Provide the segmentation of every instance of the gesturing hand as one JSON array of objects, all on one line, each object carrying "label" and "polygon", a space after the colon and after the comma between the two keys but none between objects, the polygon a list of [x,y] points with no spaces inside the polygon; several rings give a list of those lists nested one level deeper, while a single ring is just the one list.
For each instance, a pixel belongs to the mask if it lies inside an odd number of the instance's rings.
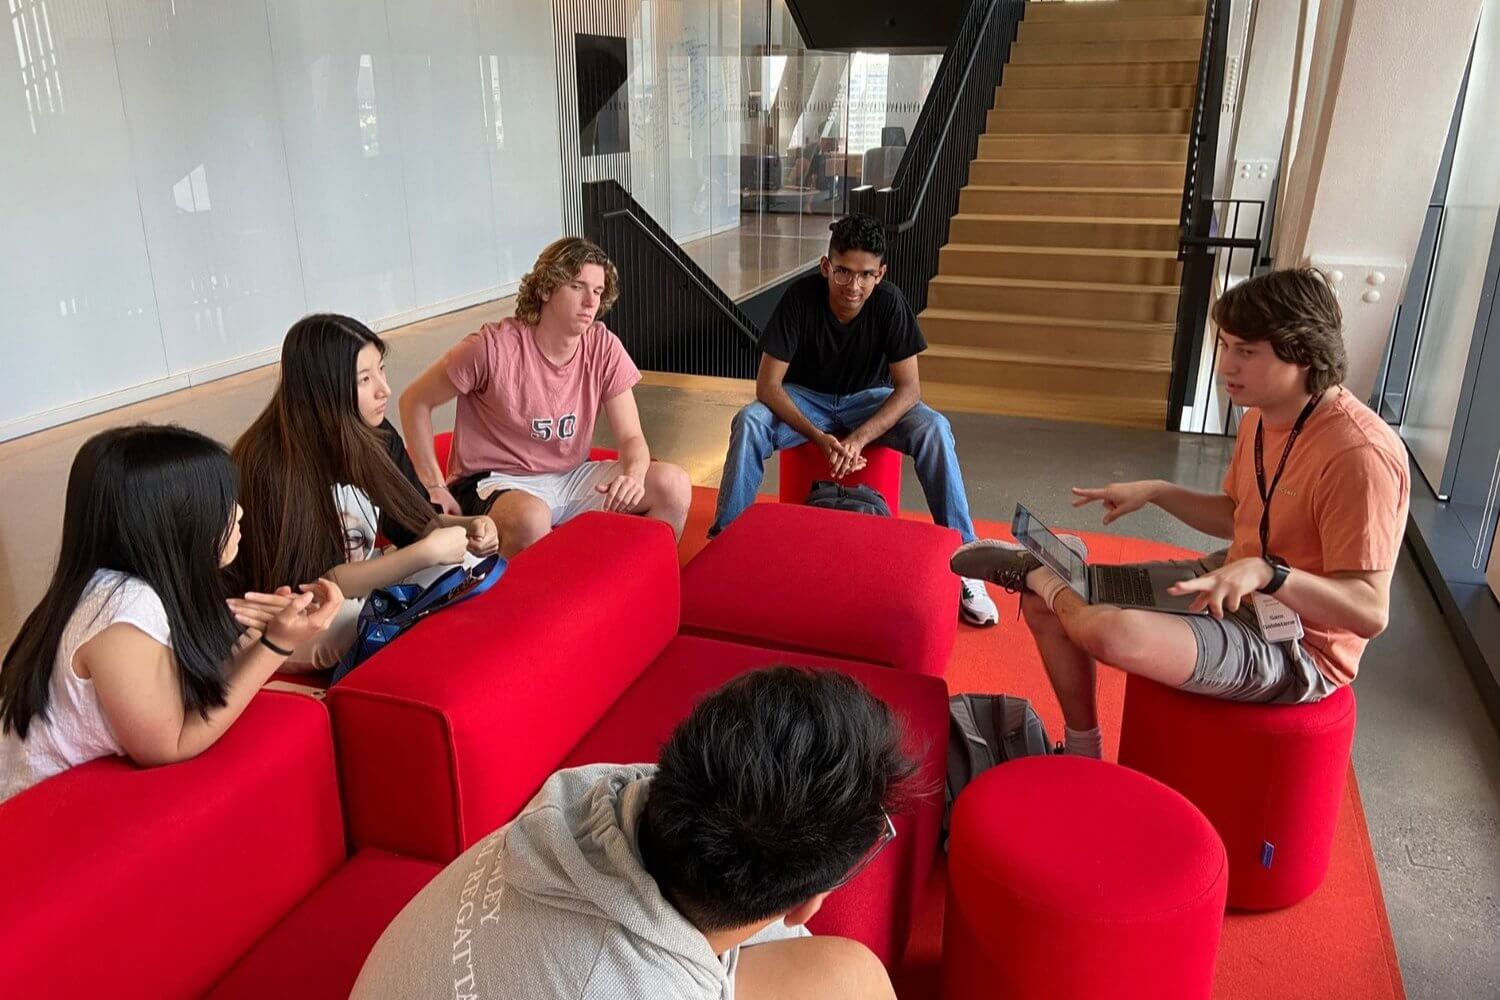
[{"label": "gesturing hand", "polygon": [[622,473],[595,487],[598,492],[605,495],[604,510],[629,513],[635,510],[644,498],[645,488],[643,479],[624,473]]},{"label": "gesturing hand", "polygon": [[295,648],[325,630],[343,602],[343,596],[336,584],[325,578],[314,583],[300,585],[296,594],[287,586],[280,587],[272,594],[249,592],[242,598],[231,598],[227,602],[237,622],[246,630],[235,645],[237,653],[252,646],[264,635],[277,646],[288,649]]},{"label": "gesturing hand", "polygon": [[1177,596],[1196,595],[1190,605],[1190,610],[1197,611],[1207,610],[1214,618],[1219,619],[1238,610],[1247,596],[1268,585],[1273,577],[1272,569],[1265,559],[1250,557],[1236,560],[1202,576],[1172,585],[1168,592]]},{"label": "gesturing hand", "polygon": [[477,557],[486,557],[498,551],[498,533],[494,523],[488,516],[480,516],[470,519],[467,530],[468,552]]},{"label": "gesturing hand", "polygon": [[1152,500],[1155,493],[1154,484],[1148,481],[1112,483],[1102,488],[1073,488],[1074,499],[1072,505],[1076,508],[1098,501],[1103,503],[1105,510],[1102,523],[1107,525],[1130,513],[1140,509]]}]

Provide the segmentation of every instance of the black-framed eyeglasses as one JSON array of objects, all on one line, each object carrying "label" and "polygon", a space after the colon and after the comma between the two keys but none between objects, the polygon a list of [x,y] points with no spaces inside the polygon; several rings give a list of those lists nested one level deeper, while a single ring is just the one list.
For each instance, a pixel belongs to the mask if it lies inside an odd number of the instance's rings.
[{"label": "black-framed eyeglasses", "polygon": [[840,880],[830,887],[829,892],[835,890],[849,883],[871,864],[897,835],[897,831],[889,814],[883,810],[883,815],[885,822],[885,828],[880,836],[865,853],[848,871]]},{"label": "black-framed eyeglasses", "polygon": [[857,272],[835,264],[831,269],[831,277],[834,283],[841,286],[849,286],[857,281],[862,285],[872,284],[880,275],[875,271],[861,271]]}]

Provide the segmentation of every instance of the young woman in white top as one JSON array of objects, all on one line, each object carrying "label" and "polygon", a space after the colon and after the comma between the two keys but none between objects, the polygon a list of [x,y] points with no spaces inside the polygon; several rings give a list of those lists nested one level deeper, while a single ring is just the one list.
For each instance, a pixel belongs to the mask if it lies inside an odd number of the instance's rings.
[{"label": "young woman in white top", "polygon": [[145,768],[185,760],[207,749],[224,733],[292,649],[322,632],[343,601],[337,585],[325,579],[290,590],[240,618],[243,632],[226,604],[222,568],[234,559],[241,540],[235,469],[223,447],[201,434],[175,427],[140,425],[109,430],[86,441],[75,458],[68,481],[60,555],[47,592],[23,624],[0,667],[0,801],[64,770],[100,757],[123,754]]},{"label": "young woman in white top", "polygon": [[[425,583],[464,559],[493,554],[499,545],[494,524],[489,518],[439,515],[428,502],[407,457],[400,436],[385,417],[391,392],[384,373],[385,343],[362,322],[337,314],[314,314],[292,325],[283,343],[280,381],[267,407],[233,447],[240,478],[246,538],[244,552],[235,569],[246,599],[233,603],[238,613],[275,609],[272,587],[284,580],[327,575],[350,598],[326,634],[295,651],[288,669],[328,669],[352,643],[361,601],[374,589],[405,581]],[[376,542],[382,534],[391,544],[382,551]]]}]

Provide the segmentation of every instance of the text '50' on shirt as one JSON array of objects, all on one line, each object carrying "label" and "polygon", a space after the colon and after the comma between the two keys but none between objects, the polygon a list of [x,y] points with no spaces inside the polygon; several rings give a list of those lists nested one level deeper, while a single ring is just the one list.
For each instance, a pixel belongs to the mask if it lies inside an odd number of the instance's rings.
[{"label": "text '50' on shirt", "polygon": [[916,318],[900,289],[888,281],[878,283],[859,312],[849,324],[840,324],[829,305],[829,280],[814,272],[790,285],[759,339],[759,350],[790,365],[783,381],[817,392],[835,395],[847,395],[890,383],[889,365],[919,354],[927,348]]},{"label": "text '50' on shirt", "polygon": [[558,365],[545,358],[536,343],[534,327],[509,317],[465,337],[445,355],[443,364],[458,393],[454,435],[447,474],[450,481],[474,473],[495,472],[512,475],[530,475],[571,471],[587,460],[598,412],[604,403],[634,386],[642,377],[617,336],[597,321],[581,336],[578,351],[566,364]]}]

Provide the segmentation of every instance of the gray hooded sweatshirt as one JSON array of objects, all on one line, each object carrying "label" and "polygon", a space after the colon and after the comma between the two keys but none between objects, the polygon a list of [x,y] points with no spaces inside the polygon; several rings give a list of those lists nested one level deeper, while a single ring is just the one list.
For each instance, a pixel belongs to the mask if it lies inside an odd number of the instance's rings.
[{"label": "gray hooded sweatshirt", "polygon": [[[352,993],[352,1000],[408,1000],[432,998],[463,1000],[660,1000],[733,1000],[738,949],[716,956],[702,933],[666,901],[641,862],[635,838],[654,765],[596,765],[556,772],[515,820],[473,845],[413,898],[381,936],[364,966]],[[809,932],[776,922],[746,945],[804,936]]]}]

